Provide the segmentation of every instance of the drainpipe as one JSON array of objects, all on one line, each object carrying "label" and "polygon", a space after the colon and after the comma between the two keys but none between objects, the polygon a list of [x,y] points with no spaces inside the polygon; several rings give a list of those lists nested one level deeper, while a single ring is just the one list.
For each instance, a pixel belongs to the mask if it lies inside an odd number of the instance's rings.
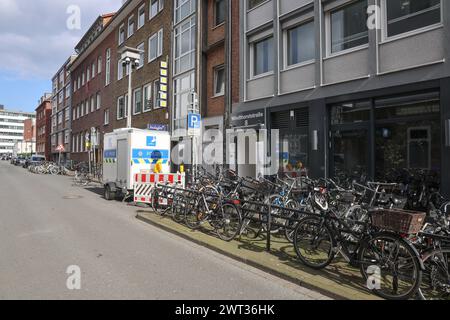
[{"label": "drainpipe", "polygon": [[228,0],[227,4],[228,12],[226,17],[225,48],[225,60],[227,68],[226,76],[226,90],[225,107],[223,129],[223,143],[224,147],[223,154],[224,166],[228,168],[227,159],[228,146],[227,139],[227,129],[229,129],[231,124],[232,104],[232,87],[231,89],[232,81],[232,17],[232,6],[233,0]]}]

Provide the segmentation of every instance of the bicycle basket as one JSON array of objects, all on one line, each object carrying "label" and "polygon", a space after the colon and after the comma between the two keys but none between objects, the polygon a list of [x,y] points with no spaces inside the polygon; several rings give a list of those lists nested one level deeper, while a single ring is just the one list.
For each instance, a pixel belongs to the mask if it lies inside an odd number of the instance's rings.
[{"label": "bicycle basket", "polygon": [[426,218],[426,213],[422,212],[411,211],[394,209],[380,209],[371,211],[372,225],[379,228],[395,232],[405,234],[415,234],[419,232],[423,226]]}]

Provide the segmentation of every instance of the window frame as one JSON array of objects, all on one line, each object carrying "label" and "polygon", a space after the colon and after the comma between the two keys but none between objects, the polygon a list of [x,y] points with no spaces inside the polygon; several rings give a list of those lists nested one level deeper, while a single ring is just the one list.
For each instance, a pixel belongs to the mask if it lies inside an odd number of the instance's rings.
[{"label": "window frame", "polygon": [[[127,21],[127,39],[128,39],[132,36],[133,36],[136,30],[135,31],[136,25],[136,21],[134,19],[134,14],[130,16]],[[133,26],[132,30],[130,28],[130,22]],[[130,34],[130,30],[133,31]]]},{"label": "window frame", "polygon": [[[313,59],[312,59],[290,65],[288,64],[289,56],[289,31],[294,29],[305,25],[313,22],[314,28],[314,41],[315,39],[315,31],[316,25],[314,17],[313,18],[309,18],[301,21],[291,26],[287,27],[283,29],[283,64],[282,62],[283,69],[280,71],[284,71],[312,64],[316,63],[316,56],[315,54]],[[314,42],[315,46],[317,45],[315,40]]]},{"label": "window frame", "polygon": [[[118,33],[118,45],[120,46],[124,43],[126,39],[125,24],[123,23],[119,26]],[[121,34],[123,30],[123,39],[121,39]]]},{"label": "window frame", "polygon": [[109,47],[106,51],[106,55],[105,70],[105,86],[108,86],[111,82],[111,50]]},{"label": "window frame", "polygon": [[213,7],[214,12],[213,16],[214,20],[214,23],[213,28],[216,28],[225,24],[226,20],[227,10],[226,11],[227,5],[225,4],[225,10],[224,14],[225,14],[223,21],[222,21],[219,23],[217,23],[217,5],[219,1],[223,1],[225,2],[225,0],[214,0],[214,9]]},{"label": "window frame", "polygon": [[[138,50],[142,50],[143,52],[142,54],[141,52],[140,62],[139,66],[136,67],[136,70],[138,70],[144,67],[145,63],[145,42],[141,42],[137,47]],[[142,49],[139,48],[142,47]]]},{"label": "window frame", "polygon": [[[273,42],[273,48],[274,50],[275,51],[275,38],[273,34],[271,34],[254,40],[250,42],[249,41],[250,67],[250,74],[249,79],[252,80],[264,77],[271,75],[274,75],[275,70],[275,60],[273,63],[273,69],[269,71],[261,73],[256,75],[255,72],[255,45],[263,41],[267,40],[271,38]],[[275,54],[275,52],[274,52],[272,57],[274,60]]]},{"label": "window frame", "polygon": [[156,13],[152,16],[152,4],[153,0],[150,0],[149,3],[149,20],[151,20],[157,16],[164,8],[164,0],[155,0],[157,4],[157,9]]},{"label": "window frame", "polygon": [[[143,108],[143,113],[145,113],[153,110],[153,98],[152,94],[153,90],[153,82],[151,82],[146,84],[145,84],[142,89]],[[147,100],[145,100],[145,92],[147,88],[149,91],[149,99]],[[146,101],[150,101],[150,106],[147,110],[146,105]]]},{"label": "window frame", "polygon": [[[142,88],[143,87],[137,87],[139,88],[135,88],[132,93],[133,93],[132,103],[133,105],[133,116],[136,115],[141,114],[143,110],[142,99],[143,101]],[[139,90],[141,94],[141,110],[138,112],[136,112],[137,101],[136,98],[136,94]]]},{"label": "window frame", "polygon": [[444,1],[440,0],[440,22],[424,27],[412,30],[396,35],[392,36],[388,36],[388,28],[387,13],[387,9],[386,0],[381,0],[381,11],[382,29],[381,36],[382,34],[381,44],[409,37],[430,31],[444,27],[444,17],[443,2]]},{"label": "window frame", "polygon": [[[221,97],[225,95],[225,66],[223,65],[218,65],[213,68],[214,78],[214,86],[213,91],[214,89],[214,93],[213,97]],[[218,71],[223,71],[224,73],[223,84],[223,88],[221,92],[217,92],[217,89]]]},{"label": "window frame", "polygon": [[[125,104],[125,99],[126,99],[124,95],[117,97],[117,104],[116,109],[117,113],[116,116],[117,120],[121,120],[125,119],[125,113],[126,109]],[[119,113],[120,104],[120,100],[123,99],[123,116],[121,117],[119,117],[120,111]]]},{"label": "window frame", "polygon": [[104,110],[104,116],[103,123],[104,121],[103,125],[105,126],[109,125],[110,121],[110,110],[109,108]]},{"label": "window frame", "polygon": [[[145,11],[146,4],[144,3],[138,8],[137,23],[137,30],[141,29],[145,24],[146,20],[146,9]],[[140,18],[142,14],[142,9],[143,11],[143,17],[144,15],[143,21],[141,26],[141,22]]]},{"label": "window frame", "polygon": [[[342,50],[337,52],[332,52],[332,35],[331,14],[334,12],[356,3],[356,2],[360,0],[352,0],[330,9],[324,12],[325,22],[325,55],[324,59],[331,58],[339,56],[366,49],[368,49],[370,44],[370,39],[368,39],[368,43],[357,46],[347,49]],[[368,37],[370,36],[369,33],[370,30],[368,30]],[[368,0],[365,0],[367,3],[369,6]],[[367,23],[366,26],[367,28]]]},{"label": "window frame", "polygon": [[96,110],[102,109],[101,108],[101,94],[102,93],[98,92],[96,94]]}]

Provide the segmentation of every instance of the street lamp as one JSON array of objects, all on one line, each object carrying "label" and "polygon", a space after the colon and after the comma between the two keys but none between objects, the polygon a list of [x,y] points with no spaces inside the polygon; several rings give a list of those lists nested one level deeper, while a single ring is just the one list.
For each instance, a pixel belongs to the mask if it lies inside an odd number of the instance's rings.
[{"label": "street lamp", "polygon": [[122,65],[126,67],[126,70],[129,70],[128,87],[128,98],[127,123],[127,127],[129,130],[132,126],[132,114],[131,110],[132,106],[132,72],[133,68],[138,66],[140,63],[141,54],[145,51],[135,48],[125,47],[120,51],[121,57]]}]

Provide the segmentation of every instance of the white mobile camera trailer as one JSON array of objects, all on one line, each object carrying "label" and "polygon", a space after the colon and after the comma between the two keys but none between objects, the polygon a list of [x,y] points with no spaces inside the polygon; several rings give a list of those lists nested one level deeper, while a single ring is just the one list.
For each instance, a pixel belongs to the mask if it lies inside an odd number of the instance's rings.
[{"label": "white mobile camera trailer", "polygon": [[126,197],[133,193],[135,177],[137,174],[152,173],[157,163],[161,163],[163,173],[170,173],[170,149],[171,143],[170,134],[167,132],[137,129],[118,129],[111,133],[105,134],[104,141],[103,180],[104,188],[104,195],[106,200],[112,200],[121,195]]}]

